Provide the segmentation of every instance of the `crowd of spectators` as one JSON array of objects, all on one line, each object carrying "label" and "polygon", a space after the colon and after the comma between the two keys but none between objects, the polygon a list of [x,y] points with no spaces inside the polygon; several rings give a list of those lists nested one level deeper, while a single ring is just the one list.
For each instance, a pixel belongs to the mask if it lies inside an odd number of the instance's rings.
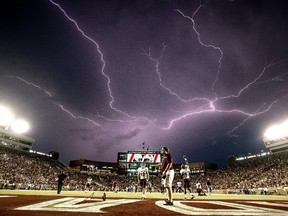
[{"label": "crowd of spectators", "polygon": [[[266,194],[271,193],[280,194],[279,190],[285,193],[283,194],[287,194],[288,190],[288,151],[284,151],[269,155],[258,157],[251,158],[243,160],[235,161],[227,166],[223,168],[213,171],[209,171],[204,174],[204,173],[192,176],[192,187],[195,186],[196,182],[199,181],[205,189],[207,179],[209,178],[212,183],[213,190],[224,191],[227,193],[234,193],[255,194],[257,190],[262,194]],[[179,174],[177,178],[180,178]]]},{"label": "crowd of spectators", "polygon": [[207,177],[209,177],[213,183],[215,189],[228,189],[241,190],[246,193],[253,192],[253,190],[261,188],[262,189],[269,188],[284,189],[288,190],[288,151],[284,151],[265,156],[257,157],[252,158],[243,160],[236,161],[228,166],[222,169],[217,170],[207,174]]},{"label": "crowd of spectators", "polygon": [[[52,189],[56,190],[57,184],[57,177],[61,172],[65,172],[68,176],[65,180],[63,190],[73,190],[84,191],[88,176],[93,179],[90,190],[97,191],[119,191],[136,192],[141,190],[138,186],[136,175],[119,175],[115,173],[98,174],[96,173],[80,173],[72,170],[62,163],[45,156],[35,154],[9,148],[0,145],[0,189],[30,189],[41,190]],[[209,177],[213,190],[226,190],[227,192],[244,193],[252,194],[254,190],[262,190],[266,195],[271,188],[281,189],[286,191],[288,188],[288,151],[273,154],[266,156],[248,159],[240,161],[236,161],[228,166],[217,170],[195,175],[191,175],[191,187],[194,192],[196,191],[196,182],[200,182],[205,190],[207,180]],[[161,188],[161,178],[158,176],[151,176],[147,187],[148,192],[161,192],[163,188]],[[176,173],[174,181],[175,189],[177,183],[181,178],[180,174]],[[112,182],[116,183],[112,188]]]},{"label": "crowd of spectators", "polygon": [[55,177],[63,170],[67,170],[67,167],[63,164],[57,161],[49,159],[48,157],[10,148],[0,145],[0,188],[19,189],[46,189],[48,185],[55,185]]}]

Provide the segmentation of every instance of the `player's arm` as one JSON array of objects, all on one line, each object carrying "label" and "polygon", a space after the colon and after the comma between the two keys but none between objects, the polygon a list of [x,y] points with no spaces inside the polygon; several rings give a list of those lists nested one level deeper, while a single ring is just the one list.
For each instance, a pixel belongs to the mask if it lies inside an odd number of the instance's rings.
[{"label": "player's arm", "polygon": [[184,173],[182,169],[180,171],[181,179],[183,179]]},{"label": "player's arm", "polygon": [[147,181],[149,181],[149,169],[147,167],[146,171],[147,175]]},{"label": "player's arm", "polygon": [[140,181],[140,173],[138,169],[137,171],[137,179],[139,183]]},{"label": "player's arm", "polygon": [[173,164],[172,161],[171,155],[169,153],[167,158],[168,162],[168,163],[164,171],[163,170],[163,175],[166,175],[167,171],[171,169]]},{"label": "player's arm", "polygon": [[171,166],[172,168],[172,163],[168,163],[168,164],[163,172],[164,174],[165,172],[164,176],[166,174],[169,169],[170,171]]},{"label": "player's arm", "polygon": [[160,164],[153,164],[149,166],[151,167],[161,167],[162,165],[162,163],[158,163]]}]

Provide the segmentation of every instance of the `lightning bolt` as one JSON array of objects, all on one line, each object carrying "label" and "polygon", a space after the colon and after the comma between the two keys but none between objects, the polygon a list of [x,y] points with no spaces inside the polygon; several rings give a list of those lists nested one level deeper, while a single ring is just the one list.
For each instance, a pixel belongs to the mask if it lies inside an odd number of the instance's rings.
[{"label": "lightning bolt", "polygon": [[58,8],[70,22],[72,22],[80,33],[82,34],[82,36],[91,42],[96,46],[96,49],[100,56],[100,61],[101,59],[102,65],[101,72],[103,76],[107,79],[107,87],[109,92],[109,96],[111,99],[109,103],[110,108],[115,111],[127,117],[137,120],[142,119],[152,122],[153,121],[145,117],[138,117],[132,116],[125,112],[114,107],[113,104],[115,100],[110,85],[111,81],[110,78],[105,72],[106,63],[104,59],[104,55],[100,48],[99,44],[97,42],[87,35],[85,33],[79,26],[77,22],[67,14],[65,10],[57,3],[52,0],[49,1]]},{"label": "lightning bolt", "polygon": [[35,83],[29,82],[27,81],[22,78],[15,76],[5,76],[3,77],[10,78],[14,78],[19,80],[27,84],[27,85],[31,85],[36,88],[40,90],[41,91],[42,91],[50,97],[52,98],[52,94],[48,91],[42,88],[38,85],[34,84]]},{"label": "lightning bolt", "polygon": [[[206,113],[232,113],[241,114],[247,117],[243,121],[227,133],[230,137],[232,133],[239,128],[244,124],[250,119],[257,116],[265,113],[269,111],[273,105],[282,99],[287,96],[282,97],[272,102],[266,109],[262,110],[262,109],[266,104],[266,102],[258,108],[256,112],[252,113],[248,112],[238,109],[225,110],[217,109],[215,103],[221,100],[229,99],[234,98],[239,98],[243,92],[247,90],[253,85],[257,83],[266,71],[268,69],[277,64],[278,63],[272,63],[265,66],[261,73],[252,81],[245,86],[239,90],[237,94],[218,97],[215,90],[215,86],[219,79],[219,75],[221,71],[223,52],[220,47],[215,46],[211,44],[206,44],[202,42],[200,33],[197,31],[195,22],[194,17],[203,6],[200,2],[199,7],[195,11],[191,17],[186,15],[181,11],[177,9],[176,11],[182,15],[185,18],[189,19],[192,23],[193,29],[197,36],[199,44],[200,44],[204,47],[208,48],[212,48],[218,51],[220,55],[218,61],[218,65],[216,77],[214,81],[211,86],[211,90],[215,96],[215,100],[210,100],[206,98],[194,98],[198,100],[200,99],[209,103],[199,108],[195,111],[191,111],[174,119],[171,120],[166,128],[161,129],[167,130],[171,128],[176,122],[192,116],[199,115]],[[170,89],[162,84],[161,79],[161,75],[159,71],[159,63],[163,56],[164,48],[163,48],[161,56],[158,58],[153,58],[150,51],[145,53],[151,61],[154,61],[156,65],[156,71],[158,75],[160,83],[162,87],[170,92],[170,94],[176,96],[180,101],[185,102],[189,102],[195,99],[185,100],[178,95],[174,92],[170,91]],[[279,77],[276,77],[271,80],[274,81],[279,81]]]},{"label": "lightning bolt", "polygon": [[213,101],[210,101],[210,109],[199,110],[190,112],[183,115],[170,121],[168,127],[161,129],[167,130],[171,128],[175,122],[176,122],[191,116],[198,115],[205,113],[213,113],[211,112],[218,113],[239,113],[248,116],[253,116],[253,114],[240,110],[236,109],[228,110],[218,110],[216,109],[214,104]]},{"label": "lightning bolt", "polygon": [[62,110],[63,111],[69,114],[72,118],[77,119],[87,120],[88,122],[92,123],[97,126],[100,126],[100,124],[99,124],[93,120],[86,117],[80,116],[76,116],[71,112],[63,107],[63,105],[59,104],[55,104],[58,105]]},{"label": "lightning bolt", "polygon": [[[53,98],[53,95],[48,90],[44,89],[38,85],[34,83],[28,81],[20,77],[16,76],[4,76],[4,77],[13,79],[17,79],[25,83],[25,84],[33,86],[33,87],[38,89],[43,92],[51,98]],[[97,126],[101,126],[100,124],[91,119],[87,117],[81,116],[77,116],[67,109],[62,105],[58,103],[53,103],[56,104],[59,108],[60,106],[61,110],[65,112],[73,118],[75,119],[79,119],[86,120],[91,123],[92,123]],[[99,112],[96,113],[97,118],[101,118],[105,120],[110,122],[131,123],[136,121],[135,119],[131,120],[112,119],[111,119],[99,114]]]},{"label": "lightning bolt", "polygon": [[[115,122],[126,123],[130,123],[135,122],[141,119],[141,118],[129,120],[113,119],[106,117],[102,115],[100,115],[98,111],[95,111],[97,112],[92,115],[99,117],[97,118],[101,118],[109,122]],[[155,120],[150,120],[147,118],[143,117],[142,119],[146,119],[144,120],[148,119],[150,123],[151,122],[155,122],[157,120],[153,119]]]},{"label": "lightning bolt", "polygon": [[287,96],[288,98],[287,94],[286,96],[284,96],[278,99],[273,102],[264,110],[260,111],[266,104],[266,102],[261,106],[259,107],[255,113],[250,116],[249,116],[246,118],[239,124],[228,132],[227,135],[231,136],[232,138],[232,136],[237,137],[237,135],[233,134],[232,133],[246,123],[251,117],[255,117],[259,115],[263,114],[269,111],[273,105],[282,99],[286,98]]},{"label": "lightning bolt", "polygon": [[231,137],[239,137],[239,136],[235,134],[231,134],[238,129],[243,125],[252,117],[256,115],[261,109],[263,107],[266,105],[266,101],[262,106],[259,107],[253,115],[248,115],[248,117],[246,118],[239,124],[229,131],[227,134],[228,135]]},{"label": "lightning bolt", "polygon": [[172,95],[176,97],[180,101],[186,103],[194,101],[203,101],[210,102],[208,99],[204,98],[192,98],[187,100],[182,98],[180,95],[175,92],[165,85],[162,81],[162,77],[161,73],[159,69],[160,62],[162,59],[164,55],[165,50],[167,46],[168,45],[163,44],[161,55],[157,58],[154,58],[151,53],[151,47],[147,50],[149,51],[143,50],[144,54],[148,57],[149,60],[155,63],[155,70],[157,74],[159,81],[160,86],[167,91]]},{"label": "lightning bolt", "polygon": [[254,84],[261,78],[268,68],[269,68],[279,63],[271,63],[264,67],[264,68],[260,74],[252,81],[246,85],[246,86],[239,90],[237,94],[235,95],[224,96],[217,99],[217,100],[221,100],[231,98],[236,98],[240,97],[241,94],[250,87]]},{"label": "lightning bolt", "polygon": [[192,16],[192,17],[186,15],[181,11],[178,9],[174,10],[176,11],[182,15],[185,18],[189,19],[192,23],[192,27],[197,36],[199,44],[200,44],[204,47],[209,48],[211,48],[218,51],[220,55],[219,59],[218,60],[218,66],[216,76],[214,81],[211,86],[211,89],[216,98],[217,98],[217,95],[215,90],[215,86],[217,82],[219,79],[219,75],[221,71],[222,64],[223,52],[220,47],[215,46],[211,44],[206,44],[203,42],[202,41],[201,36],[197,29],[196,28],[196,23],[194,19],[194,18],[198,12],[198,11],[204,6],[200,3],[199,7],[196,9]]},{"label": "lightning bolt", "polygon": [[181,116],[170,121],[168,127],[161,129],[167,130],[171,128],[175,122],[176,122],[191,116],[198,115],[205,113],[212,113],[210,112],[219,113],[236,113],[241,114],[245,116],[247,116],[247,118],[237,126],[227,133],[229,135],[234,131],[237,129],[247,121],[252,118],[265,113],[269,111],[275,103],[279,102],[282,99],[286,97],[288,97],[288,95],[286,95],[272,102],[265,110],[259,111],[266,103],[263,104],[256,112],[252,113],[246,112],[242,110],[237,109],[225,110],[217,110],[214,105],[213,101],[210,102],[210,109],[200,110],[195,111],[187,113]]},{"label": "lightning bolt", "polygon": [[[61,110],[65,112],[71,116],[72,118],[77,119],[87,120],[89,122],[97,126],[100,126],[100,124],[91,119],[82,116],[78,116],[74,114],[70,111],[65,108],[64,107],[64,106],[58,103],[55,103],[57,106],[61,108]],[[38,90],[42,91],[51,98],[53,98],[52,94],[48,91],[40,87],[40,86],[26,80],[20,77],[16,76],[6,76],[4,77],[15,79],[17,79],[29,85],[33,86],[35,88],[40,89]]]}]

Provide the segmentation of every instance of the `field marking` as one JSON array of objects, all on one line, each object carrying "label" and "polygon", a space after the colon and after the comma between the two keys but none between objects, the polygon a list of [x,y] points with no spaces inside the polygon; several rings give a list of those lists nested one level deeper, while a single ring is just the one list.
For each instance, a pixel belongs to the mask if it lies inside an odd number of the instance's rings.
[{"label": "field marking", "polygon": [[6,198],[10,197],[8,198],[13,197],[18,197],[16,196],[3,195],[0,195],[0,198]]},{"label": "field marking", "polygon": [[103,208],[111,207],[119,205],[131,203],[140,201],[139,200],[123,199],[112,199],[110,200],[102,201],[102,199],[93,199],[93,202],[84,203],[80,203],[82,202],[88,198],[78,198],[66,197],[68,198],[64,198],[53,200],[47,201],[39,203],[21,207],[15,208],[15,210],[21,210],[42,211],[55,211],[76,212],[88,212],[101,213],[105,213],[107,212],[100,210]]},{"label": "field marking", "polygon": [[281,203],[282,202],[278,203],[273,203],[265,201],[242,201],[249,204],[250,203],[254,204],[267,205],[281,207],[287,207],[288,209],[288,203],[285,202]]},{"label": "field marking", "polygon": [[[167,210],[173,211],[181,214],[188,215],[208,215],[206,216],[213,215],[227,215],[232,216],[230,215],[236,216],[240,215],[261,216],[286,216],[288,215],[288,211],[273,209],[265,207],[259,207],[242,204],[219,201],[174,201],[174,205],[172,206],[163,205],[165,201],[156,201],[156,205]],[[216,209],[202,208],[194,207],[183,204],[184,203],[202,203],[213,204],[227,207],[238,208],[236,209]],[[264,202],[258,202],[261,203],[266,203]],[[249,204],[248,200],[247,203]]]}]

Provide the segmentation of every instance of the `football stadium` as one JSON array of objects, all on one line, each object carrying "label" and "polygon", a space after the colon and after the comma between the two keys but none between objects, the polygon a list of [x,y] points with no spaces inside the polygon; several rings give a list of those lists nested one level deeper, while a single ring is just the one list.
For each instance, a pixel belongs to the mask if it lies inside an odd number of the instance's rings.
[{"label": "football stadium", "polygon": [[288,0],[85,0],[0,0],[0,216],[139,216],[163,215],[168,216],[288,216],[288,39]]},{"label": "football stadium", "polygon": [[[3,126],[1,130],[0,161],[1,166],[0,179],[0,200],[1,204],[0,211],[1,215],[50,215],[54,214],[69,215],[83,214],[116,215],[126,214],[137,215],[160,215],[164,214],[175,215],[288,215],[288,200],[287,196],[288,188],[288,158],[287,143],[283,146],[283,137],[272,140],[267,137],[265,142],[274,143],[273,148],[279,144],[283,150],[264,152],[254,155],[249,155],[242,157],[230,156],[226,166],[219,169],[211,164],[203,162],[188,163],[190,170],[190,186],[191,192],[184,196],[181,173],[180,174],[181,164],[174,164],[175,174],[172,186],[173,200],[173,206],[163,206],[164,201],[168,196],[161,183],[161,168],[152,168],[156,164],[161,163],[162,155],[160,150],[137,150],[118,153],[117,162],[113,163],[103,161],[79,160],[71,161],[68,166],[60,162],[57,156],[53,158],[53,152],[49,154],[32,151],[34,139],[11,131]],[[144,161],[149,170],[149,180],[146,187],[146,196],[144,200],[140,199],[142,190],[137,180],[137,170]],[[57,182],[61,173],[66,175],[61,192],[57,194]],[[211,182],[211,191],[208,191],[207,180]],[[197,183],[201,184],[202,191],[198,192]],[[31,148],[25,148],[26,144]]]}]

